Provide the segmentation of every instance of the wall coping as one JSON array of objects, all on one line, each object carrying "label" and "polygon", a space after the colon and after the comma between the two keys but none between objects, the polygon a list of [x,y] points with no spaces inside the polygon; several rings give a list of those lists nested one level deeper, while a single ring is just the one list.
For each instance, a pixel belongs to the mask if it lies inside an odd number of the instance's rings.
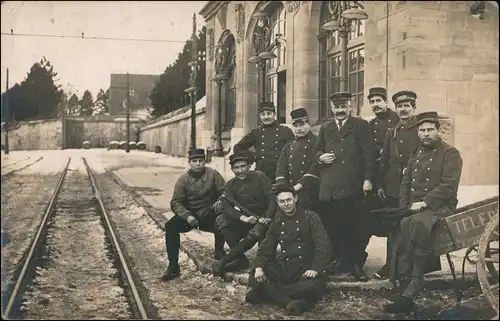
[{"label": "wall coping", "polygon": [[[182,113],[166,119],[161,119],[156,122],[141,127],[140,132],[141,132],[158,127],[159,127],[185,119],[191,117],[191,110],[189,110]],[[205,112],[205,106],[201,107],[196,108],[196,116]]]}]

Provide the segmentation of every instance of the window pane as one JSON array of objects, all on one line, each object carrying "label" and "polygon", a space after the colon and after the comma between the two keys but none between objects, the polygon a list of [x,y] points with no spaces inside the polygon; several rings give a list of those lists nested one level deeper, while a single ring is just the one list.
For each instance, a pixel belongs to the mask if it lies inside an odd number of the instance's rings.
[{"label": "window pane", "polygon": [[330,82],[330,90],[328,94],[333,94],[331,93],[339,92],[339,90],[340,82],[338,77],[334,78],[332,78]]},{"label": "window pane", "polygon": [[360,49],[359,52],[358,70],[363,70],[364,68],[364,49]]},{"label": "window pane", "polygon": [[357,51],[352,51],[348,53],[349,61],[349,67],[348,71],[351,72],[353,72],[357,70]]},{"label": "window pane", "polygon": [[353,94],[357,93],[358,91],[356,90],[357,82],[357,73],[351,73],[353,74],[349,74],[348,78],[349,88],[349,92]]},{"label": "window pane", "polygon": [[359,36],[360,36],[364,35],[365,31],[365,24],[363,20],[361,20],[360,22],[359,20],[358,35]]},{"label": "window pane", "polygon": [[341,67],[342,61],[341,56],[338,56],[336,61],[337,63],[336,67],[337,67],[336,75],[340,75],[341,73]]},{"label": "window pane", "polygon": [[358,74],[358,85],[357,92],[360,93],[364,92],[364,71],[359,71]]}]

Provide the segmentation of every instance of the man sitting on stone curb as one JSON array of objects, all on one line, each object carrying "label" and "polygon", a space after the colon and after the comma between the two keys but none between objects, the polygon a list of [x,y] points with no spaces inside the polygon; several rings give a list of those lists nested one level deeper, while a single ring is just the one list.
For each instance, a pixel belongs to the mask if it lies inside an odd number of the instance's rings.
[{"label": "man sitting on stone curb", "polygon": [[223,210],[216,220],[216,228],[223,235],[225,240],[231,248],[231,252],[220,260],[214,269],[214,273],[223,278],[226,269],[226,265],[234,260],[234,268],[239,269],[246,269],[249,265],[248,259],[245,255],[245,252],[253,247],[256,243],[264,238],[267,230],[266,224],[269,224],[277,209],[275,197],[270,179],[261,171],[250,171],[250,164],[248,152],[241,152],[230,155],[230,164],[235,177],[227,182],[222,199],[224,203]]},{"label": "man sitting on stone curb", "polygon": [[[327,269],[331,255],[331,244],[326,231],[318,215],[313,212],[296,207],[297,193],[292,185],[277,185],[276,190],[276,197],[279,208],[270,226],[265,238],[258,248],[255,266],[255,270],[250,273],[249,282],[252,289],[246,296],[246,302],[256,304],[264,301],[273,303],[285,309],[288,314],[298,315],[307,310],[323,296],[327,280]],[[276,258],[276,248],[279,243],[281,250],[280,258]]]},{"label": "man sitting on stone curb", "polygon": [[189,152],[189,161],[190,169],[185,173],[180,176],[175,184],[174,192],[170,203],[171,209],[175,215],[165,224],[165,240],[169,265],[167,269],[161,278],[164,281],[169,281],[180,276],[180,268],[178,263],[180,244],[180,233],[188,232],[194,228],[214,233],[215,237],[215,251],[214,255],[215,259],[221,259],[224,254],[223,246],[225,242],[223,236],[219,234],[215,227],[215,222],[217,215],[222,209],[222,201],[218,200],[224,189],[225,181],[221,174],[216,170],[205,166],[205,153],[203,149],[191,149]]}]

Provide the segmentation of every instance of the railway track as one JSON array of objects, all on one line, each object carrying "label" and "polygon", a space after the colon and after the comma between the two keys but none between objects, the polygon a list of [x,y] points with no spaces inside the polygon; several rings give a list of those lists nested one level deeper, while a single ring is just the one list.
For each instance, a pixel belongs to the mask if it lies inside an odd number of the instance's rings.
[{"label": "railway track", "polygon": [[13,163],[11,163],[1,167],[3,169],[5,169],[12,166],[17,164],[26,160],[28,160],[31,158],[29,157],[26,158],[21,160],[19,160]]},{"label": "railway track", "polygon": [[42,160],[44,156],[39,156],[36,160],[29,162],[31,158],[24,159],[20,161],[7,165],[1,168],[1,179],[4,179],[17,172],[27,168]]},{"label": "railway track", "polygon": [[2,306],[3,318],[10,319],[156,319],[156,312],[144,291],[138,291],[137,287],[139,283],[132,273],[127,263],[126,256],[122,249],[90,168],[86,160],[82,159],[68,159],[33,240],[21,262],[15,277],[16,281],[6,294]]}]

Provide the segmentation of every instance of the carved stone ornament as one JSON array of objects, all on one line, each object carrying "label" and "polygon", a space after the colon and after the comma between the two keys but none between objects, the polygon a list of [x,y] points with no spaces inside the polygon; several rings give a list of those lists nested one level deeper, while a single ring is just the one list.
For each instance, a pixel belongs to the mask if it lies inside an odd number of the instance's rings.
[{"label": "carved stone ornament", "polygon": [[440,128],[439,130],[441,139],[445,142],[452,145],[454,144],[453,126],[453,122],[451,118],[445,117],[439,117],[440,124]]},{"label": "carved stone ornament", "polygon": [[214,55],[214,29],[210,28],[211,29],[207,29],[208,45],[208,59],[211,63],[213,61]]},{"label": "carved stone ornament", "polygon": [[297,13],[300,7],[300,1],[286,1],[286,4],[288,13],[293,14],[293,15]]},{"label": "carved stone ornament", "polygon": [[244,5],[242,4],[236,4],[235,7],[236,18],[237,24],[236,37],[236,41],[238,44],[244,39],[245,29],[245,16]]},{"label": "carved stone ornament", "polygon": [[227,4],[225,4],[219,10],[217,14],[217,17],[221,26],[221,29],[224,30],[226,29],[227,15]]}]

